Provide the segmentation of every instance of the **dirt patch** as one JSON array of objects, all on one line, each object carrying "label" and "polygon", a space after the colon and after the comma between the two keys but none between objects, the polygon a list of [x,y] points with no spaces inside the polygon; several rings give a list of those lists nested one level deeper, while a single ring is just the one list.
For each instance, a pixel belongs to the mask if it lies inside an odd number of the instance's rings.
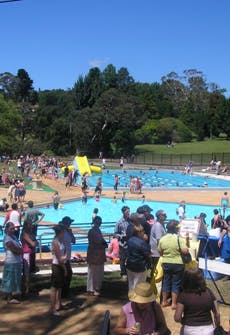
[{"label": "dirt patch", "polygon": [[[5,301],[1,299],[0,304],[0,312],[1,316],[0,331],[1,334],[16,335],[68,335],[79,334],[94,335],[100,333],[103,317],[106,310],[110,310],[111,316],[111,334],[114,334],[113,330],[121,307],[127,300],[127,284],[119,279],[116,273],[111,275],[107,275],[104,282],[102,295],[99,297],[88,296],[85,292],[85,286],[86,276],[74,276],[71,299],[64,300],[65,310],[60,311],[60,316],[51,316],[49,312],[49,278],[36,276],[34,288],[38,289],[38,295],[34,294],[23,301],[21,305],[8,305]],[[172,331],[172,335],[179,335],[180,325],[173,322],[173,312],[170,307],[163,309],[169,327]],[[220,305],[222,325],[228,330],[228,325],[230,310],[229,306]],[[230,282],[221,283],[225,288],[225,292],[230,291]],[[228,293],[227,295],[226,300],[230,298]]]}]

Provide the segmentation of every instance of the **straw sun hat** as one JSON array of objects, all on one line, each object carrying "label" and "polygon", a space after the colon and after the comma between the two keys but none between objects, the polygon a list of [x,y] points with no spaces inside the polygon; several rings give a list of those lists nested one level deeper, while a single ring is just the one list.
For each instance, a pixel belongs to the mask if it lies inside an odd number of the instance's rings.
[{"label": "straw sun hat", "polygon": [[134,289],[129,291],[128,296],[130,301],[138,303],[148,303],[153,302],[156,298],[155,294],[154,294],[152,289],[149,283],[145,282],[141,282],[137,284]]}]

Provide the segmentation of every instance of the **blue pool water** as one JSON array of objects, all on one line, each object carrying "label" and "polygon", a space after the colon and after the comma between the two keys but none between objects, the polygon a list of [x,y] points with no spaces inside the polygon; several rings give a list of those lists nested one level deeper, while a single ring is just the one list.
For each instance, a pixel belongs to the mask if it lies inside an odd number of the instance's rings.
[{"label": "blue pool water", "polygon": [[[136,211],[137,208],[143,204],[141,200],[127,200],[124,205],[119,198],[116,204],[112,203],[112,200],[108,198],[103,198],[98,202],[94,198],[88,199],[87,205],[84,205],[79,201],[64,203],[62,208],[55,210],[51,207],[47,208],[39,208],[45,215],[45,221],[57,223],[65,216],[69,216],[75,220],[73,225],[80,228],[83,226],[86,231],[91,228],[91,219],[93,210],[96,206],[99,210],[98,214],[102,217],[104,224],[102,224],[101,229],[104,233],[113,233],[115,224],[122,216],[121,210],[122,206],[126,205],[130,207],[131,213]],[[163,208],[166,211],[168,219],[177,219],[176,210],[179,204],[175,203],[166,202],[146,201],[145,204],[148,204],[153,210],[153,215],[155,215],[156,211]],[[199,216],[200,212],[205,212],[207,216],[206,220],[209,225],[213,214],[214,206],[210,206],[187,204],[186,207],[186,214],[187,218],[194,218],[194,216]],[[52,234],[47,236],[49,243],[53,236],[53,228],[45,228],[40,226],[38,230],[38,236],[43,233],[52,233]],[[80,251],[84,248],[85,251],[87,239],[84,237],[77,243],[84,244],[75,248]],[[0,224],[3,224],[3,218],[0,218]],[[227,210],[226,216],[229,214],[230,210]],[[0,249],[2,248],[2,244],[0,241]],[[2,239],[1,234],[0,239]]]},{"label": "blue pool water", "polygon": [[[217,179],[218,178],[211,178],[207,176],[203,176],[183,174],[178,171],[144,170],[123,170],[104,170],[101,175],[104,188],[105,187],[110,187],[110,188],[114,186],[114,177],[116,173],[118,175],[120,180],[119,185],[121,187],[129,187],[130,181],[130,176],[142,178],[142,183],[144,187],[151,188],[201,188],[205,187],[212,188],[230,188],[230,181]],[[88,178],[88,182],[91,187],[95,187],[97,179],[100,175],[93,174],[92,176]]]}]

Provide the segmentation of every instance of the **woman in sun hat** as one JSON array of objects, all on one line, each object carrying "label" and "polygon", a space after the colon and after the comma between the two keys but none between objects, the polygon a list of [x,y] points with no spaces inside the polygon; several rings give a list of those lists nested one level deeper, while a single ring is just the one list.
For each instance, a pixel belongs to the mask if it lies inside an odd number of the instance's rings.
[{"label": "woman in sun hat", "polygon": [[150,284],[146,282],[139,282],[132,291],[131,289],[128,294],[129,302],[122,307],[120,313],[115,329],[115,333],[119,335],[122,334],[128,334],[133,335],[138,334],[142,335],[146,334],[157,335],[167,335],[172,334],[168,328],[160,305],[155,301],[156,297],[152,290]]}]

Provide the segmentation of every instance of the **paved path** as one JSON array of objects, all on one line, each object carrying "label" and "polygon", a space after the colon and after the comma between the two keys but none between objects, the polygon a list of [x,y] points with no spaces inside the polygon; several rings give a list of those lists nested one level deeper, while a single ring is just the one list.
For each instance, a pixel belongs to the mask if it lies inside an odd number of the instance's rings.
[{"label": "paved path", "polygon": [[[110,272],[115,272],[120,270],[120,265],[118,264],[105,264],[104,269],[104,271],[109,273]],[[72,267],[73,273],[76,274],[87,274],[88,272],[88,267],[86,266],[74,266],[76,267]],[[51,268],[47,269],[43,269],[36,273],[39,275],[50,275],[51,273]],[[0,279],[2,279],[2,272],[0,272]],[[1,271],[1,267],[0,269]]]}]

